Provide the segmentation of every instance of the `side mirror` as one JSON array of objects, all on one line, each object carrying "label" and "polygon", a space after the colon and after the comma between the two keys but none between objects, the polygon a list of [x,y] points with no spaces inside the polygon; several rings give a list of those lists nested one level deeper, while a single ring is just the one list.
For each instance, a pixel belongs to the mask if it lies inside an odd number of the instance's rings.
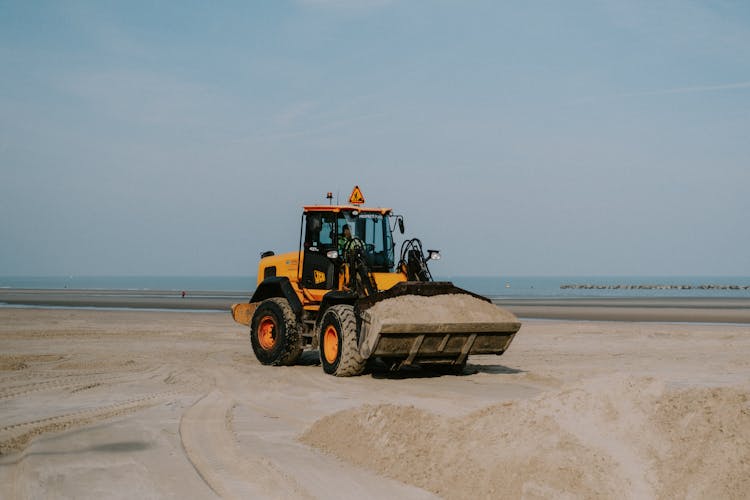
[{"label": "side mirror", "polygon": [[398,220],[398,225],[400,233],[403,234],[405,230],[404,225],[403,218],[400,217],[396,220]]}]

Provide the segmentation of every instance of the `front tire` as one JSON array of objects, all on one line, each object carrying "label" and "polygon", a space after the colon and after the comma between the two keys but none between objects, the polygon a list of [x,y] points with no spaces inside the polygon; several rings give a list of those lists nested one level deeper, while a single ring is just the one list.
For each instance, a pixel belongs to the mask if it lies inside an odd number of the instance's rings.
[{"label": "front tire", "polygon": [[330,307],[325,313],[322,320],[319,340],[321,364],[326,373],[342,377],[360,375],[364,370],[366,362],[359,353],[357,343],[357,322],[353,307],[349,305],[340,304]]},{"label": "front tire", "polygon": [[256,310],[252,318],[250,336],[252,348],[257,359],[264,365],[291,365],[296,362],[302,351],[302,346],[297,319],[287,300],[283,298],[271,298],[263,301]]}]

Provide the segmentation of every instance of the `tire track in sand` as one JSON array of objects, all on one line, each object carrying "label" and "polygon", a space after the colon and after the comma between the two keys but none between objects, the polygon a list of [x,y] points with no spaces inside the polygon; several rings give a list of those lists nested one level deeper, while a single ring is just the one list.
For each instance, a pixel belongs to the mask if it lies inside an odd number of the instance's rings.
[{"label": "tire track in sand", "polygon": [[101,385],[108,382],[114,382],[124,379],[124,376],[100,376],[79,375],[75,376],[59,378],[54,380],[35,382],[7,387],[0,389],[0,399],[5,399],[14,398],[36,392],[72,388],[72,392],[76,392],[88,388]]},{"label": "tire track in sand", "polygon": [[271,461],[261,456],[252,455],[249,450],[240,450],[231,428],[231,415],[235,402],[218,389],[214,389],[199,400],[183,415],[180,425],[180,435],[185,453],[201,478],[219,497],[231,499],[275,497],[284,498],[313,498],[310,494],[291,476],[278,469]]},{"label": "tire track in sand", "polygon": [[172,395],[172,391],[167,393],[156,393],[114,404],[64,414],[0,427],[0,456],[22,451],[36,437],[53,432],[61,432],[74,427],[80,427],[111,418],[124,415],[155,405],[162,399]]},{"label": "tire track in sand", "polygon": [[[213,389],[184,413],[180,425],[180,434],[184,452],[200,477],[221,498],[314,498],[337,499],[360,498],[397,498],[420,500],[436,498],[433,493],[390,479],[342,462],[335,458],[321,453],[299,442],[296,437],[308,426],[309,418],[300,418],[301,401],[288,395],[288,387],[270,389],[270,393],[256,390],[234,371],[228,368],[222,368],[211,372]],[[295,387],[306,386],[310,379],[295,380]]]}]

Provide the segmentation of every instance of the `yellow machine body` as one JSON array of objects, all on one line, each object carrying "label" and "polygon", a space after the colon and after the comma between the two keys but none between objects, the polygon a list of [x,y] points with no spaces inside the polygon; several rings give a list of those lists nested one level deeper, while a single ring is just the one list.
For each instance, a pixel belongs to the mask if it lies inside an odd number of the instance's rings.
[{"label": "yellow machine body", "polygon": [[[293,364],[305,348],[320,348],[321,363],[326,372],[340,377],[362,373],[366,359],[378,357],[397,367],[414,364],[444,365],[461,371],[469,354],[503,354],[522,324],[512,314],[492,305],[488,299],[456,287],[450,282],[434,282],[427,266],[428,261],[439,257],[439,252],[431,249],[426,257],[418,238],[404,241],[397,262],[392,232],[396,225],[404,232],[403,218],[392,214],[392,209],[364,207],[364,196],[356,186],[347,205],[309,205],[303,207],[299,250],[277,254],[264,251],[259,262],[257,287],[249,302],[231,306],[235,322],[249,326],[252,345],[257,358],[265,365]],[[392,305],[403,305],[403,297],[420,297],[406,301],[418,304],[421,319]],[[435,306],[437,311],[452,311],[451,321],[438,321],[435,314],[423,314]],[[387,318],[380,313],[384,308],[395,312]]]}]

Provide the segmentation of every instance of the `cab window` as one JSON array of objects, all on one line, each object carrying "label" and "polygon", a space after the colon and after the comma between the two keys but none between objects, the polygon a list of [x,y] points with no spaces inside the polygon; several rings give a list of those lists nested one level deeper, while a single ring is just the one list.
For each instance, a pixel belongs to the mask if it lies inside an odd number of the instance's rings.
[{"label": "cab window", "polygon": [[320,213],[310,213],[306,215],[305,236],[304,245],[305,249],[315,247],[321,250],[327,250],[335,247],[336,229],[336,219],[334,214]]},{"label": "cab window", "polygon": [[348,224],[353,238],[359,238],[365,245],[365,259],[372,270],[379,271],[388,271],[393,267],[394,259],[392,237],[387,217],[377,213],[359,213],[355,215],[346,210],[339,215],[338,224],[339,232],[343,234],[343,226]]}]

